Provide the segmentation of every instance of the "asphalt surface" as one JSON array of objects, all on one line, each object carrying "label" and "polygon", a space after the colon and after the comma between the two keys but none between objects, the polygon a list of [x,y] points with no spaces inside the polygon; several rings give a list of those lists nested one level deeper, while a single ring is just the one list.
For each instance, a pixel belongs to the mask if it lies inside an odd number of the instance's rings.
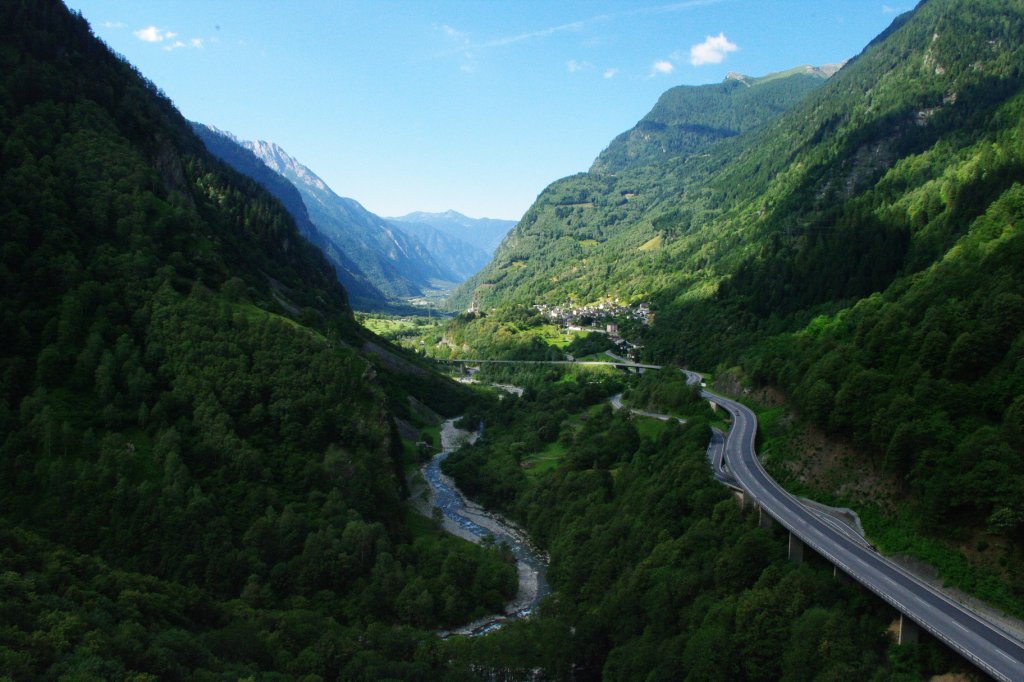
[{"label": "asphalt surface", "polygon": [[[914,622],[995,679],[1007,682],[1024,682],[1024,644],[1001,628],[923,582],[879,554],[868,544],[843,525],[823,512],[813,511],[783,489],[765,472],[756,455],[755,444],[757,421],[753,412],[742,404],[702,389],[702,396],[730,412],[733,423],[722,444],[719,440],[721,433],[713,433],[708,455],[715,477],[726,485],[740,488],[750,495],[763,510],[807,545]],[[593,363],[498,361],[508,364],[598,364]],[[689,384],[701,384],[701,375],[684,369]],[[630,368],[661,369],[660,365],[643,365],[628,363]],[[477,360],[456,360],[451,362],[489,362]]]},{"label": "asphalt surface", "polygon": [[[743,404],[703,390],[702,395],[730,413],[734,422],[726,437],[723,453],[724,464],[712,462],[717,478],[720,472],[728,474],[771,516],[810,547],[982,670],[996,679],[1015,682],[1024,681],[1024,645],[1005,631],[917,579],[896,565],[809,509],[779,486],[765,471],[757,458],[754,445],[757,427],[756,416]],[[700,376],[686,371],[689,383],[699,383]]]},{"label": "asphalt surface", "polygon": [[497,360],[475,359],[436,359],[435,362],[450,364],[510,364],[561,365],[600,366],[606,366],[639,370],[649,369],[654,370],[662,369],[662,365],[657,365],[638,363],[626,360],[617,362],[564,360]]}]

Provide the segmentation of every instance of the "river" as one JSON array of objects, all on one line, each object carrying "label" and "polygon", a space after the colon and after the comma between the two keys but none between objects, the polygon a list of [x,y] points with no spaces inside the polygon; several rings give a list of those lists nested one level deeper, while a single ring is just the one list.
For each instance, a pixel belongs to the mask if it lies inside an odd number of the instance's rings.
[{"label": "river", "polygon": [[481,635],[499,628],[508,621],[528,616],[542,599],[551,592],[545,576],[549,557],[534,545],[527,534],[515,524],[498,514],[488,511],[465,497],[450,478],[441,471],[441,465],[448,456],[466,442],[473,442],[477,435],[456,428],[453,420],[448,420],[442,427],[441,437],[443,450],[420,468],[429,488],[429,501],[419,509],[428,513],[433,506],[442,511],[442,524],[446,531],[476,543],[482,543],[489,535],[498,543],[507,543],[516,559],[519,585],[516,598],[507,605],[504,613],[490,615],[458,628],[439,632],[442,637],[454,635]]}]

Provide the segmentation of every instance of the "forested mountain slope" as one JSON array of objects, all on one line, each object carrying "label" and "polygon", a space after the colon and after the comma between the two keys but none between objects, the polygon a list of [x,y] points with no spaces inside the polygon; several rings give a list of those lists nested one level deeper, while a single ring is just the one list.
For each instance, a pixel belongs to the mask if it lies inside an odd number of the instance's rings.
[{"label": "forested mountain slope", "polygon": [[457,409],[464,396],[359,331],[331,266],[301,235],[279,200],[211,156],[167,98],[92,35],[87,23],[55,0],[7,0],[0,7],[0,222],[3,226],[0,394],[0,677],[17,679],[235,679],[277,673],[276,679],[430,676],[431,661],[412,661],[416,643],[433,636],[417,629],[461,622],[501,606],[514,588],[515,574],[501,553],[459,543],[426,525],[410,528],[403,500],[402,449],[393,415],[412,404],[401,387],[418,385],[420,398],[442,412]]},{"label": "forested mountain slope", "polygon": [[312,221],[325,238],[337,249],[357,264],[376,288],[388,296],[394,298],[418,295],[435,280],[454,281],[455,275],[439,265],[420,242],[369,211],[355,200],[338,195],[310,169],[300,163],[276,144],[260,141],[248,141],[241,143],[273,170],[292,183],[301,194]]},{"label": "forested mountain slope", "polygon": [[210,152],[239,172],[251,178],[280,200],[294,219],[301,234],[321,250],[335,269],[339,280],[344,286],[354,306],[359,309],[370,309],[382,307],[386,302],[386,296],[374,286],[351,258],[313,224],[300,194],[293,184],[268,166],[234,136],[229,133],[204,124],[193,123],[192,127]]},{"label": "forested mountain slope", "polygon": [[598,173],[616,173],[630,168],[660,163],[672,158],[700,153],[718,141],[741,134],[760,125],[786,110],[820,85],[837,70],[836,66],[816,67],[805,66],[755,79],[741,74],[731,74],[720,84],[696,86],[678,86],[664,93],[655,106],[634,128],[618,136],[598,157],[590,171]]},{"label": "forested mountain slope", "polygon": [[911,494],[919,529],[965,539],[981,531],[1004,547],[988,558],[1016,586],[1024,535],[1022,446],[1024,391],[1024,277],[1020,235],[1024,173],[1024,1],[929,0],[903,16],[823,85],[781,116],[748,133],[716,143],[704,154],[610,174],[593,172],[557,182],[544,193],[465,295],[475,290],[483,303],[593,301],[605,296],[652,300],[658,316],[646,342],[649,356],[702,368],[741,363],[756,381],[777,384],[822,427],[857,444]]},{"label": "forested mountain slope", "polygon": [[[663,279],[648,263],[659,258],[680,218],[664,206],[678,201],[683,189],[708,162],[708,154],[743,132],[763,126],[822,85],[832,68],[802,67],[756,79],[733,74],[721,84],[674,88],[665,93],[652,111],[631,130],[617,137],[594,163],[591,171],[557,181],[545,190],[500,247],[489,266],[458,289],[451,298],[452,308],[463,309],[475,296],[494,303],[541,300],[562,302],[567,298],[588,302],[609,295],[644,296]],[[638,279],[636,269],[645,267],[644,277]],[[718,158],[729,158],[726,151]]]}]

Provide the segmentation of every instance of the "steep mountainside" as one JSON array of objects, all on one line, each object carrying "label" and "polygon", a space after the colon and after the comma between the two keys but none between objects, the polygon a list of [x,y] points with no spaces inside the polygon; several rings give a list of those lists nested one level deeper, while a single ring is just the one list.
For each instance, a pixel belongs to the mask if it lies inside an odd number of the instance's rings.
[{"label": "steep mountainside", "polygon": [[[762,127],[821,86],[832,69],[798,68],[757,79],[733,74],[721,84],[674,88],[663,95],[654,109],[635,128],[617,137],[595,162],[591,171],[556,181],[545,190],[500,247],[488,267],[457,290],[450,300],[452,309],[464,309],[475,295],[492,303],[547,300],[560,303],[568,299],[589,302],[605,296],[625,294],[633,299],[647,297],[671,275],[653,267],[640,279],[631,265],[638,260],[645,264],[660,257],[680,218],[672,212],[684,199],[684,187],[698,183],[708,168],[728,159],[738,134]],[[711,151],[720,150],[713,162]]]},{"label": "steep mountainside", "polygon": [[393,226],[418,240],[438,263],[442,267],[453,275],[454,282],[462,282],[482,269],[490,261],[491,253],[477,246],[441,230],[427,223],[407,221],[400,219],[387,219]]},{"label": "steep mountainside", "polygon": [[355,200],[339,196],[312,171],[290,156],[276,144],[260,141],[247,141],[242,143],[273,170],[291,182],[301,194],[313,224],[339,251],[355,262],[376,288],[392,298],[419,295],[433,280],[452,281],[456,276],[439,265],[420,242],[364,208]]},{"label": "steep mountainside", "polygon": [[412,661],[432,628],[466,621],[501,607],[514,591],[515,573],[501,552],[456,541],[424,522],[412,528],[406,514],[403,451],[394,414],[426,410],[399,389],[418,386],[420,400],[443,412],[462,408],[466,396],[361,332],[329,264],[301,235],[278,199],[211,156],[167,98],[93,36],[86,21],[55,0],[7,0],[0,4],[0,218],[3,224],[0,377],[0,679],[329,679],[434,678],[439,661]]},{"label": "steep mountainside", "polygon": [[647,341],[651,356],[704,368],[742,362],[755,380],[781,385],[808,416],[830,432],[854,442],[913,499],[907,530],[943,534],[957,542],[985,533],[983,560],[1017,586],[1024,535],[1024,511],[1018,493],[1024,483],[1020,457],[1024,392],[1024,261],[1021,257],[1024,171],[1024,1],[930,0],[903,16],[823,85],[779,117],[747,133],[714,144],[704,154],[626,170],[614,176],[595,172],[555,182],[530,210],[485,271],[466,286],[464,300],[476,289],[483,303],[594,300],[610,295],[653,300],[658,315]]},{"label": "steep mountainside", "polygon": [[416,223],[428,225],[448,235],[474,245],[492,255],[501,242],[515,225],[516,221],[487,218],[471,218],[455,211],[450,210],[442,213],[414,212],[401,217],[388,219],[401,224]]},{"label": "steep mountainside", "polygon": [[663,94],[653,109],[632,129],[618,136],[599,156],[590,171],[600,173],[615,173],[634,167],[659,163],[671,158],[699,153],[720,140],[738,135],[760,125],[786,110],[820,85],[838,69],[834,66],[819,67],[806,66],[754,79],[740,74],[730,74],[722,84],[676,87]]},{"label": "steep mountainside", "polygon": [[270,168],[232,134],[203,124],[193,123],[192,127],[210,152],[236,170],[254,180],[280,200],[294,219],[301,234],[321,250],[335,269],[339,280],[344,286],[354,306],[359,309],[370,309],[382,307],[386,302],[386,297],[368,279],[353,260],[313,224],[300,194],[292,183]]}]

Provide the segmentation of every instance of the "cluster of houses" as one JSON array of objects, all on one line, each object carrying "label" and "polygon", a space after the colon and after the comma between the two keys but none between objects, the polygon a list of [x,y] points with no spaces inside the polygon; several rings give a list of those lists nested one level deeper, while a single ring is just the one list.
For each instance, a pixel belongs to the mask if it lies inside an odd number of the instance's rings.
[{"label": "cluster of houses", "polygon": [[655,317],[648,303],[641,303],[634,306],[621,305],[616,298],[613,302],[595,303],[582,306],[537,304],[533,307],[550,320],[568,329],[576,328],[591,331],[599,331],[592,328],[606,321],[607,333],[617,333],[617,323],[613,320],[635,319],[649,326]]},{"label": "cluster of houses", "polygon": [[621,305],[617,299],[612,302],[598,303],[581,306],[574,306],[570,304],[563,306],[540,304],[533,306],[545,317],[568,331],[582,331],[608,334],[609,339],[617,348],[619,353],[635,361],[641,346],[619,336],[619,321],[631,319],[650,325],[655,317],[648,303],[641,303],[634,306]]}]

